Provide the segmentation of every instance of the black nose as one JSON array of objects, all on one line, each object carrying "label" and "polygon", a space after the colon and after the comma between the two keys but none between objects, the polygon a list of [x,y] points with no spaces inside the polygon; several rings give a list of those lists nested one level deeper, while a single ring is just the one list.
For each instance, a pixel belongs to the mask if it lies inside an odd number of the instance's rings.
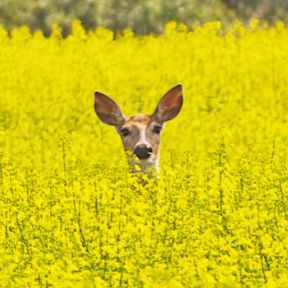
[{"label": "black nose", "polygon": [[134,150],[134,154],[140,159],[148,159],[152,153],[152,148],[145,145],[146,144],[140,144],[142,145],[137,145]]}]

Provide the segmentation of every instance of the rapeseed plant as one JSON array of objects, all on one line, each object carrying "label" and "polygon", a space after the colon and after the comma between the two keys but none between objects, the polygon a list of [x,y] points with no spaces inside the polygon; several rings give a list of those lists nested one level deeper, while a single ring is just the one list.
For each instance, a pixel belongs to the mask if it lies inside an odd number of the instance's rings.
[{"label": "rapeseed plant", "polygon": [[[11,35],[0,28],[0,125],[0,206],[0,261],[0,287],[241,287],[284,287],[288,285],[287,271],[288,267],[287,247],[288,203],[287,137],[288,29],[281,22],[272,27],[261,25],[255,20],[246,28],[237,22],[229,31],[224,31],[219,22],[208,23],[190,32],[185,26],[169,22],[163,35],[134,36],[130,29],[117,36],[102,27],[88,33],[75,21],[71,35],[64,39],[56,24],[51,37],[45,38],[40,31],[33,34],[25,27],[13,30]],[[159,179],[146,179],[147,183],[144,187],[129,171],[120,141],[112,128],[103,125],[96,119],[93,108],[93,92],[97,89],[111,94],[129,115],[154,110],[155,102],[166,88],[179,82],[183,82],[185,102],[183,110],[176,120],[168,124],[162,136],[161,162],[161,175]]]}]

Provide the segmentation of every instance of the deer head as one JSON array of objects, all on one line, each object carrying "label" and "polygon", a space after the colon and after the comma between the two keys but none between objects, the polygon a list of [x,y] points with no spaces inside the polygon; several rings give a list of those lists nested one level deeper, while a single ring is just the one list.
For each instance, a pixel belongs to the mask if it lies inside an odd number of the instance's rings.
[{"label": "deer head", "polygon": [[176,117],[180,111],[183,104],[182,84],[178,84],[165,93],[163,97],[160,100],[155,110],[151,115],[139,114],[129,117],[125,116],[121,111],[119,107],[114,100],[100,92],[96,91],[94,95],[95,96],[94,109],[99,118],[106,124],[114,126],[122,141],[124,149],[127,153],[131,170],[135,172],[136,164],[140,167],[142,172],[146,172],[149,168],[151,169],[158,170],[160,139],[161,133],[164,123]]}]

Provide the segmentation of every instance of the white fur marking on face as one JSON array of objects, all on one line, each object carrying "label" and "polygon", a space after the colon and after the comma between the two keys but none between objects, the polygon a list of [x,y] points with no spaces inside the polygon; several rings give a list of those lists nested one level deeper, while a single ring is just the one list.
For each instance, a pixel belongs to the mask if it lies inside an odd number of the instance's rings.
[{"label": "white fur marking on face", "polygon": [[146,125],[142,125],[140,126],[139,124],[139,140],[136,144],[135,147],[139,145],[144,144],[148,146],[152,146],[147,142],[146,137],[146,130],[147,126]]}]

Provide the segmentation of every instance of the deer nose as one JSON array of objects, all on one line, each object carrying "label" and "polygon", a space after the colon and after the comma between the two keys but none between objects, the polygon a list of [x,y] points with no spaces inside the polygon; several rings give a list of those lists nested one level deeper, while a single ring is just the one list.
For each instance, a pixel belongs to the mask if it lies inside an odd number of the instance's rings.
[{"label": "deer nose", "polygon": [[134,154],[140,159],[148,159],[152,153],[152,148],[144,144],[140,144],[142,145],[137,145],[134,150]]}]

